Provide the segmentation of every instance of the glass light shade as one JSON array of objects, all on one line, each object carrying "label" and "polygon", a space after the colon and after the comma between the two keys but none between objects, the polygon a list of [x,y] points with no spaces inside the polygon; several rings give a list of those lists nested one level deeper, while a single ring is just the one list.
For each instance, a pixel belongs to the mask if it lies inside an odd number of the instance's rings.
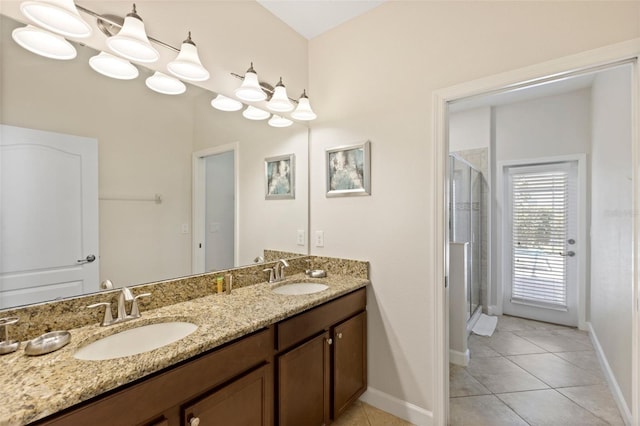
[{"label": "glass light shade", "polygon": [[23,15],[36,24],[46,29],[68,37],[83,38],[90,36],[92,32],[91,26],[82,19],[73,1],[74,0],[41,0],[39,1],[25,1],[20,4],[20,9]]},{"label": "glass light shade", "polygon": [[182,43],[181,49],[175,60],[172,61],[167,64],[167,69],[174,75],[185,80],[194,81],[204,81],[208,79],[210,75],[208,71],[201,64],[196,46],[191,40],[190,35],[189,38]]},{"label": "glass light shade", "polygon": [[245,74],[242,84],[234,92],[239,99],[250,102],[257,102],[265,100],[267,98],[267,94],[262,89],[259,84],[257,74],[253,68],[253,63]]},{"label": "glass light shade", "polygon": [[268,112],[258,108],[249,105],[242,113],[244,117],[250,120],[264,120],[268,118],[271,114]]},{"label": "glass light shade", "polygon": [[90,58],[89,63],[92,69],[101,74],[111,78],[125,80],[135,79],[139,74],[138,69],[127,60],[110,54],[106,52],[100,52],[99,54]]},{"label": "glass light shade", "polygon": [[27,26],[14,29],[12,33],[12,37],[20,46],[33,53],[49,58],[61,60],[69,60],[75,58],[77,54],[75,47],[61,36],[28,24]]},{"label": "glass light shade", "polygon": [[178,95],[183,93],[186,91],[186,87],[184,83],[179,80],[175,78],[162,73],[156,71],[153,75],[149,77],[145,80],[145,84],[151,89],[157,92],[162,94],[173,95]]},{"label": "glass light shade", "polygon": [[293,121],[275,114],[274,114],[270,120],[269,119],[268,123],[270,126],[279,128],[291,126],[293,123]]},{"label": "glass light shade", "polygon": [[220,94],[219,94],[211,101],[211,105],[215,108],[222,111],[237,111],[243,108],[243,104],[242,103],[234,99],[225,96]]},{"label": "glass light shade", "polygon": [[273,94],[270,100],[267,104],[267,108],[272,111],[279,112],[287,112],[291,111],[295,108],[292,103],[288,98],[285,87],[282,83],[282,78],[276,86]]},{"label": "glass light shade", "polygon": [[106,42],[110,49],[127,59],[144,63],[155,62],[159,57],[158,51],[150,44],[145,31],[144,23],[135,12],[128,14],[121,29],[117,34],[107,38]]},{"label": "glass light shade", "polygon": [[298,101],[298,105],[291,115],[295,119],[305,121],[309,121],[318,118],[311,108],[309,100],[304,91],[302,95]]}]

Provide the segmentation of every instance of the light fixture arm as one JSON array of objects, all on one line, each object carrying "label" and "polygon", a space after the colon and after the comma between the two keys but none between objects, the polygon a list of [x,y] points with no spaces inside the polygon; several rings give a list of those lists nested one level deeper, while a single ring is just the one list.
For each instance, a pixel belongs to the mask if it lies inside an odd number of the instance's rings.
[{"label": "light fixture arm", "polygon": [[[76,3],[76,8],[81,11],[97,19],[99,25],[101,21],[108,23],[113,26],[118,28],[122,28],[124,19],[114,15],[101,15],[91,10]],[[175,52],[180,52],[180,49],[162,41],[147,35],[147,38],[152,42]],[[103,24],[102,26],[98,25],[103,32],[108,31],[108,30]],[[114,34],[106,34],[108,37]],[[133,13],[135,14],[135,4]]]}]

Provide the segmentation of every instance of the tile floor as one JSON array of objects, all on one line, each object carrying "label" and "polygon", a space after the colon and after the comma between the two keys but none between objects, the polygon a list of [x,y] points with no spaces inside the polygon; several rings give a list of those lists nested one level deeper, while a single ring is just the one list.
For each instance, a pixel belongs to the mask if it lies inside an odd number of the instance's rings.
[{"label": "tile floor", "polygon": [[357,401],[350,406],[331,426],[411,426],[412,424],[396,417],[388,413],[360,401]]},{"label": "tile floor", "polygon": [[466,368],[454,365],[450,369],[450,426],[550,425],[625,425],[609,390],[587,333],[571,328],[507,316],[500,316],[495,334],[491,337],[471,335],[469,341],[471,360]]}]

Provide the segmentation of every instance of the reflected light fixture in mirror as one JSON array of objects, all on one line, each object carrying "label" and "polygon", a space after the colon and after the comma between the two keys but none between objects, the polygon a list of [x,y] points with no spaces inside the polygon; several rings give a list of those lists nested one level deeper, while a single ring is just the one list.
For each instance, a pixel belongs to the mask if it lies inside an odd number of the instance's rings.
[{"label": "reflected light fixture in mirror", "polygon": [[25,1],[20,4],[20,9],[23,15],[36,24],[48,30],[68,37],[85,38],[91,35],[92,31],[91,26],[82,19],[73,1],[74,0],[42,0],[40,1]]},{"label": "reflected light fixture in mirror", "polygon": [[273,127],[279,128],[288,127],[292,125],[293,121],[275,114],[274,114],[270,120],[268,122],[269,125]]},{"label": "reflected light fixture in mirror", "polygon": [[282,81],[281,76],[279,81],[275,87],[274,92],[271,98],[267,104],[267,108],[272,111],[279,112],[287,112],[291,111],[295,108],[292,103],[287,96],[286,89]]},{"label": "reflected light fixture in mirror", "polygon": [[145,80],[145,84],[151,89],[156,92],[163,94],[170,95],[178,95],[183,93],[186,91],[186,87],[184,83],[177,79],[169,76],[160,72],[156,71],[153,75],[149,77]]},{"label": "reflected light fixture in mirror", "polygon": [[298,105],[291,115],[293,119],[305,121],[316,120],[317,116],[311,108],[309,100],[306,94],[306,90],[304,90],[303,93],[298,100]]},{"label": "reflected light fixture in mirror", "polygon": [[144,63],[155,62],[159,57],[158,51],[151,45],[146,33],[144,24],[141,18],[137,13],[135,4],[134,3],[132,12],[127,14],[122,27],[117,34],[107,38],[106,42],[110,49],[127,59]]},{"label": "reflected light fixture in mirror", "polygon": [[89,63],[92,69],[101,74],[111,78],[123,80],[129,80],[137,78],[139,74],[138,70],[135,66],[125,59],[112,55],[106,52],[100,52],[99,54],[94,56],[89,59]]},{"label": "reflected light fixture in mirror", "polygon": [[267,99],[267,95],[260,86],[257,75],[253,67],[253,63],[251,63],[250,67],[245,73],[242,84],[234,92],[239,99],[250,102],[259,102]]},{"label": "reflected light fixture in mirror", "polygon": [[210,74],[203,66],[199,58],[198,52],[195,44],[191,38],[191,32],[189,32],[187,39],[183,41],[180,51],[175,60],[172,61],[167,64],[167,69],[174,75],[185,80],[192,81],[204,81],[209,79]]},{"label": "reflected light fixture in mirror", "polygon": [[58,35],[31,25],[14,29],[12,33],[12,37],[16,43],[25,49],[38,55],[53,59],[62,60],[69,60],[73,59],[77,56],[77,52],[74,46],[69,43],[66,39]]},{"label": "reflected light fixture in mirror", "polygon": [[222,111],[232,112],[242,109],[243,105],[242,103],[234,99],[225,96],[220,94],[218,94],[211,102],[212,107]]},{"label": "reflected light fixture in mirror", "polygon": [[242,113],[244,117],[250,120],[264,120],[268,118],[271,114],[268,112],[250,105],[249,105]]}]

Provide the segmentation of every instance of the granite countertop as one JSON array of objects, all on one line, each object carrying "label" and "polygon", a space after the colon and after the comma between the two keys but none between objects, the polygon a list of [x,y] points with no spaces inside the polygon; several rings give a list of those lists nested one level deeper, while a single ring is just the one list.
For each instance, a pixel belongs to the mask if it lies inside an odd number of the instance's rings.
[{"label": "granite countertop", "polygon": [[[4,397],[0,408],[0,425],[22,425],[39,419],[197,355],[364,286],[370,282],[366,279],[332,274],[327,278],[311,279],[299,273],[279,283],[269,284],[265,283],[234,289],[231,295],[212,295],[147,311],[141,306],[142,318],[103,328],[97,324],[69,330],[72,336],[70,344],[55,352],[40,356],[25,356],[23,342],[17,352],[0,357],[3,367],[0,373],[0,386]],[[78,348],[107,335],[142,325],[168,321],[186,321],[199,325],[197,330],[179,341],[149,352],[111,360],[97,361],[84,361],[75,359],[73,355]],[[286,296],[273,293],[271,289],[289,282],[314,282],[326,284],[330,287],[322,292],[306,295]]]}]

